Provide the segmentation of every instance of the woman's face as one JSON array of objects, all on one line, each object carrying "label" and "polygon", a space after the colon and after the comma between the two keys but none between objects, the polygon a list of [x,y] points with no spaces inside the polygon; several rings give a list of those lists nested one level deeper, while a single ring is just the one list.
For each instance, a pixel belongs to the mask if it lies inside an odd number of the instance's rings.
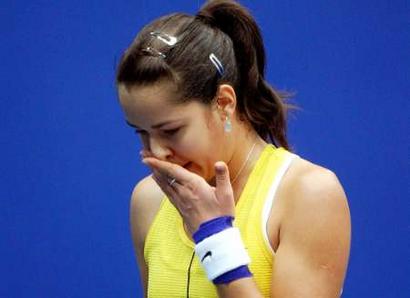
[{"label": "woman's face", "polygon": [[119,96],[121,105],[124,111],[127,122],[134,127],[141,137],[145,150],[149,150],[156,158],[177,164],[203,177],[209,181],[214,175],[214,163],[219,160],[226,161],[227,155],[223,127],[223,117],[214,104],[210,106],[192,100],[182,104],[175,103],[179,98],[174,85],[169,82],[161,82],[150,85],[127,88],[123,85],[119,85]]}]

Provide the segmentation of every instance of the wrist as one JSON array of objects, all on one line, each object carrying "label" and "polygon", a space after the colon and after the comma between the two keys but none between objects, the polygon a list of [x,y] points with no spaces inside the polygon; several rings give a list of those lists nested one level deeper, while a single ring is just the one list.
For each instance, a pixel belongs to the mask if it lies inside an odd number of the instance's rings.
[{"label": "wrist", "polygon": [[220,216],[222,217],[217,217],[207,221],[201,224],[197,230],[192,236],[196,244],[197,244],[207,238],[224,230],[232,227],[233,225],[233,219],[235,219],[231,216]]},{"label": "wrist", "polygon": [[248,266],[250,259],[248,254],[243,244],[240,234],[239,229],[232,226],[233,216],[222,216],[203,223],[193,235],[194,240],[196,244],[195,251],[207,275],[208,279],[212,281],[216,284],[225,284],[238,279],[252,276]]}]

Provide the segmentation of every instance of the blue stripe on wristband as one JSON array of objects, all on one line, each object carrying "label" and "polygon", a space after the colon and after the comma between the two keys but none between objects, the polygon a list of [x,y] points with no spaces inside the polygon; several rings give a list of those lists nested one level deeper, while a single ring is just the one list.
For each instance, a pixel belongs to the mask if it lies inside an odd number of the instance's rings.
[{"label": "blue stripe on wristband", "polygon": [[252,274],[249,270],[248,266],[244,265],[237,268],[227,272],[216,278],[213,281],[214,284],[226,284],[238,279],[244,278],[253,276],[252,275]]},{"label": "blue stripe on wristband", "polygon": [[232,227],[233,216],[222,216],[210,220],[205,222],[200,225],[197,231],[193,234],[193,238],[196,244],[197,244],[206,238],[211,236],[224,230]]}]

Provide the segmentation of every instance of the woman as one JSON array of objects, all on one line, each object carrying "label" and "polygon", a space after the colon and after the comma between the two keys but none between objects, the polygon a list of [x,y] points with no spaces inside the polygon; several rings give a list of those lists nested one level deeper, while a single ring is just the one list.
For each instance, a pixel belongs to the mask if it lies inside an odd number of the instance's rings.
[{"label": "woman", "polygon": [[208,1],[197,15],[174,14],[160,18],[143,28],[121,59],[118,69],[117,80],[120,102],[128,122],[141,136],[144,147],[142,154],[143,162],[152,169],[153,174],[139,182],[133,192],[131,202],[131,230],[145,293],[150,297],[335,297],[340,295],[347,266],[350,242],[350,219],[346,197],[335,175],[330,171],[307,161],[290,152],[286,137],[286,110],[285,97],[273,89],[264,79],[265,57],[264,47],[259,28],[248,11],[233,0]]}]

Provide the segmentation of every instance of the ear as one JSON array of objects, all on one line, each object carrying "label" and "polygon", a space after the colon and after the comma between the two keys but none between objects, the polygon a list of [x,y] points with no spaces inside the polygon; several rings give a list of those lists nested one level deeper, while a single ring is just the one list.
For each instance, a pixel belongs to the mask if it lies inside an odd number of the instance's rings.
[{"label": "ear", "polygon": [[231,85],[227,84],[223,84],[219,86],[217,93],[216,103],[218,108],[218,110],[222,111],[221,116],[224,118],[228,115],[232,117],[234,115],[236,108],[237,101],[236,94],[234,89]]}]

